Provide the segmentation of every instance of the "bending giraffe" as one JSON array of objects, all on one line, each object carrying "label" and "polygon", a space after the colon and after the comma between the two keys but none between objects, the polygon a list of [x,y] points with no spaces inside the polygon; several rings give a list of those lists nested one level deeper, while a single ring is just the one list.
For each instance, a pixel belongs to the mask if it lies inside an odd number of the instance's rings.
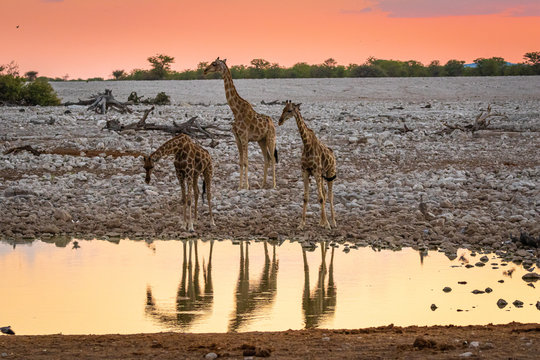
[{"label": "bending giraffe", "polygon": [[225,92],[228,103],[234,115],[234,120],[232,125],[232,129],[237,145],[239,153],[240,177],[239,189],[249,189],[248,174],[248,143],[256,141],[260,146],[264,159],[263,187],[265,187],[268,173],[268,169],[271,165],[272,171],[273,188],[276,188],[276,182],[275,165],[278,161],[276,146],[276,134],[274,125],[272,120],[269,116],[257,113],[249,102],[242,98],[238,93],[234,85],[230,71],[226,64],[226,59],[222,60],[219,57],[204,70],[204,75],[215,72],[220,73],[224,80]]},{"label": "bending giraffe", "polygon": [[150,183],[151,175],[155,163],[165,156],[170,155],[175,155],[174,165],[176,170],[176,174],[181,186],[183,207],[183,217],[185,229],[194,232],[192,215],[191,214],[192,196],[192,191],[194,196],[194,220],[197,221],[197,209],[199,189],[198,188],[198,178],[201,173],[203,174],[203,188],[202,195],[207,194],[210,222],[211,226],[214,226],[214,221],[212,213],[211,199],[212,161],[210,154],[201,146],[193,142],[189,136],[185,134],[180,134],[166,142],[150,155],[144,157],[144,168],[146,172],[145,183]]},{"label": "bending giraffe", "polygon": [[304,197],[302,219],[298,228],[303,229],[305,225],[306,214],[309,197],[309,193],[310,175],[316,179],[318,197],[321,208],[321,215],[319,225],[327,228],[331,228],[325,213],[326,192],[323,183],[323,179],[327,182],[328,192],[328,197],[330,205],[332,221],[333,226],[336,227],[335,213],[333,202],[333,182],[336,177],[336,161],[332,149],[328,147],[319,140],[311,129],[307,127],[300,112],[300,105],[287,101],[278,123],[280,127],[288,119],[294,116],[296,121],[303,144],[303,148],[301,160],[301,164],[304,187]]}]

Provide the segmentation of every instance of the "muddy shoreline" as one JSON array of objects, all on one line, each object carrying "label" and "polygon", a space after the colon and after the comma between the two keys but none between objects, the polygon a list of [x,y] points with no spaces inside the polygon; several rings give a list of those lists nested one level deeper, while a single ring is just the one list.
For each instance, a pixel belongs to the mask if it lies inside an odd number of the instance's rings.
[{"label": "muddy shoreline", "polygon": [[377,359],[396,358],[419,359],[482,358],[501,359],[505,358],[536,359],[540,346],[540,327],[536,324],[524,324],[513,323],[505,325],[469,326],[465,327],[448,326],[418,327],[396,327],[392,326],[364,329],[336,330],[303,330],[297,331],[208,334],[168,333],[121,335],[57,335],[35,336],[0,336],[0,352],[3,359],[26,359],[30,358],[51,359],[63,358],[108,359],[112,358],[137,359],[150,357],[160,359],[202,359],[207,358],[250,359],[267,357],[273,359],[359,359]]}]

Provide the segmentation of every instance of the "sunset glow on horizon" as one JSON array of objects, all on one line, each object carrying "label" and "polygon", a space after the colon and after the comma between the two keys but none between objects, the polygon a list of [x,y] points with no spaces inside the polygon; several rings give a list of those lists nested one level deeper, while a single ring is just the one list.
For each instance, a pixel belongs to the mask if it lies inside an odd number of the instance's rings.
[{"label": "sunset glow on horizon", "polygon": [[227,58],[230,65],[248,64],[256,57],[288,67],[300,62],[319,64],[331,57],[343,65],[364,63],[368,57],[399,60],[417,60],[427,65],[433,60],[446,61],[456,59],[471,63],[475,58],[501,57],[513,63],[523,62],[525,52],[539,51],[540,25],[540,3],[536,0],[454,0],[450,4],[445,0],[339,0],[331,2],[316,0],[286,1],[208,0],[203,2],[188,0],[3,0],[0,15],[1,65],[14,61],[19,65],[21,73],[31,70],[38,71],[39,75],[53,77],[85,78],[96,77],[111,78],[113,70],[149,69],[148,56],[165,54],[175,58],[172,68],[177,71],[196,68],[199,62],[212,60],[218,57]]}]

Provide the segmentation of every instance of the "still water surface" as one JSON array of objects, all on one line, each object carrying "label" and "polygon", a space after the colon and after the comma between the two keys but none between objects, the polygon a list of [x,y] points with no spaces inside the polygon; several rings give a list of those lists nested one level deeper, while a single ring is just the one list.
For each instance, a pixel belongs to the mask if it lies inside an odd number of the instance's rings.
[{"label": "still water surface", "polygon": [[[431,251],[425,255],[411,249],[399,251],[375,251],[370,248],[351,249],[349,254],[338,248],[320,246],[313,251],[304,251],[299,243],[287,241],[278,246],[266,242],[236,243],[229,241],[155,241],[150,244],[143,241],[122,240],[117,243],[99,240],[79,241],[80,248],[62,247],[39,241],[14,247],[6,243],[0,243],[0,326],[10,325],[19,334],[91,334],[175,331],[198,332],[267,331],[318,327],[325,328],[360,328],[393,324],[400,326],[450,324],[458,325],[518,322],[540,322],[540,313],[534,305],[540,298],[540,291],[520,279],[526,270],[512,263],[506,265],[493,254],[488,254],[489,260],[484,267],[465,268],[466,263],[478,263],[480,255],[473,257],[468,250],[459,250],[457,259],[450,260],[442,253]],[[509,303],[504,309],[499,309],[496,304],[501,297]],[[488,287],[494,290],[490,293],[472,294],[473,289],[483,290]],[[523,308],[517,308],[511,304],[516,298],[524,302]],[[447,286],[453,289],[448,294],[441,290]],[[434,312],[430,307],[433,303],[438,307]],[[511,275],[504,273],[514,269]]]}]

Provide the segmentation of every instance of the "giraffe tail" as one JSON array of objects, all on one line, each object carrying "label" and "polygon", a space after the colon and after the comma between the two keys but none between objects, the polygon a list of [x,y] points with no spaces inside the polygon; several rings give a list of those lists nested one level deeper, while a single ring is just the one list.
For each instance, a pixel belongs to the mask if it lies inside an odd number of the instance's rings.
[{"label": "giraffe tail", "polygon": [[278,159],[278,152],[276,148],[274,151],[274,156],[276,164],[279,162]]}]

